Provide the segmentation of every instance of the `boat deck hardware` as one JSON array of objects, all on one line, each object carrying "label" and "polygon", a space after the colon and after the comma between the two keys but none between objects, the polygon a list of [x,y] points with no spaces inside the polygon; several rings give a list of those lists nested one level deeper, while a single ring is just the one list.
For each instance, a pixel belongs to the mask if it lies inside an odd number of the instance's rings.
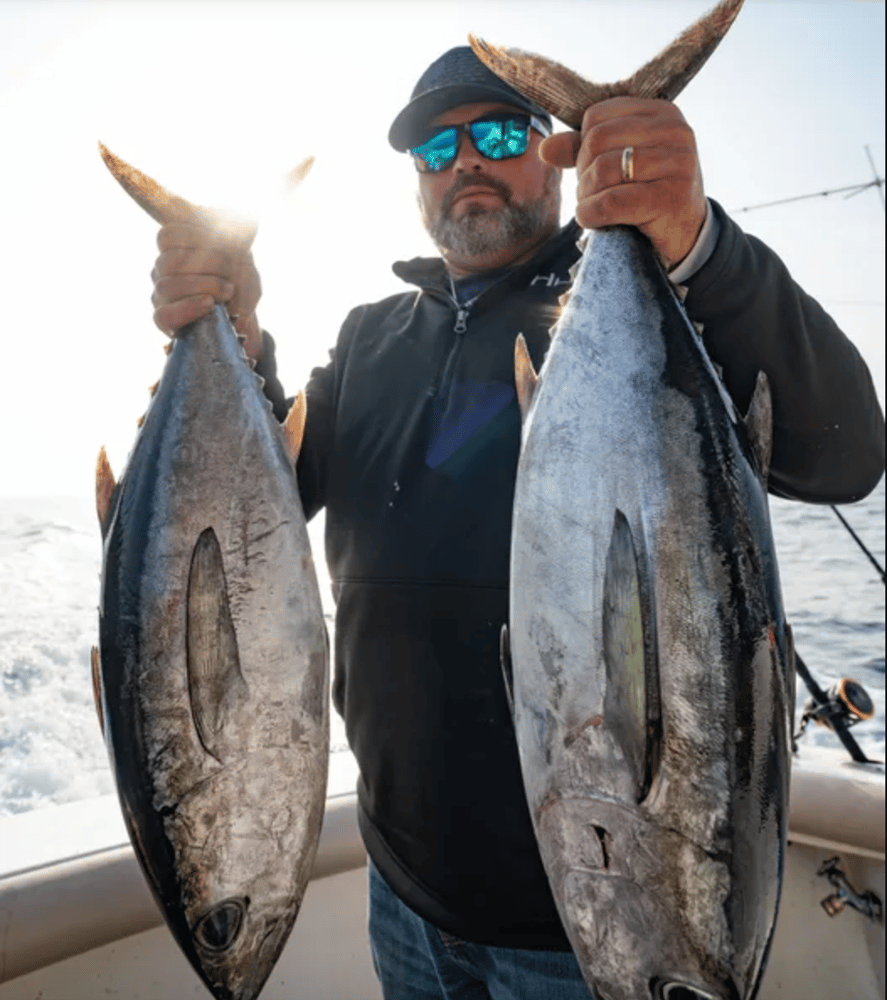
[{"label": "boat deck hardware", "polygon": [[833,917],[844,911],[847,906],[852,907],[877,924],[882,922],[883,916],[882,900],[872,891],[868,890],[858,894],[853,888],[844,872],[839,866],[840,859],[836,856],[822,862],[816,874],[825,877],[838,890],[821,901],[821,905],[828,915]]}]

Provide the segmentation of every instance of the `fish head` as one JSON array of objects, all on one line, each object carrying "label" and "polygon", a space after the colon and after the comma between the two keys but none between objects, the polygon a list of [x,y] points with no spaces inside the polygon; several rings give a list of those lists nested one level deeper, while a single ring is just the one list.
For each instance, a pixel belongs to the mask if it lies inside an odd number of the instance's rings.
[{"label": "fish head", "polygon": [[256,906],[250,896],[229,897],[211,906],[192,928],[189,958],[216,1000],[252,1000],[258,995],[269,976],[289,935],[295,916],[282,907],[276,907],[267,900]]},{"label": "fish head", "polygon": [[[591,797],[550,799],[536,817],[537,835],[549,880],[565,929],[592,991],[599,1000],[737,1000],[750,994],[742,987],[748,977],[734,966],[735,951],[730,928],[731,878],[726,866],[675,831],[656,829],[637,806]],[[679,865],[666,860],[675,857],[682,859]]]},{"label": "fish head", "polygon": [[217,1000],[254,1000],[273,969],[295,921],[310,874],[323,812],[323,795],[299,801],[298,791],[282,797],[281,788],[310,788],[324,777],[310,772],[310,766],[323,767],[322,759],[306,767],[304,757],[289,747],[262,748],[241,755],[223,766],[211,761],[215,771],[184,795],[164,823],[165,837],[175,857],[176,884],[168,887],[163,903],[167,921],[184,953]]}]

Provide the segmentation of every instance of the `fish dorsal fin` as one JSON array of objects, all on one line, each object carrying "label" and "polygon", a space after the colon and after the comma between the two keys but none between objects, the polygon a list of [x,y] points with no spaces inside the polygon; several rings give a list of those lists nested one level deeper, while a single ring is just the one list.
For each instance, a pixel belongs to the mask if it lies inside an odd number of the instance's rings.
[{"label": "fish dorsal fin", "polygon": [[699,70],[723,38],[738,13],[744,0],[724,0],[688,28],[659,54],[628,78],[611,84],[594,84],[554,61],[516,49],[497,47],[470,35],[468,40],[477,57],[494,73],[573,129],[580,130],[585,111],[592,105],[615,96],[674,99]]},{"label": "fish dorsal fin", "polygon": [[300,392],[294,401],[282,425],[283,434],[291,461],[295,466],[300,453],[307,413],[307,406],[304,393]]},{"label": "fish dorsal fin", "polygon": [[513,683],[513,666],[511,657],[509,632],[507,624],[503,624],[500,631],[500,665],[502,672],[506,699],[511,717],[514,719],[515,709]]},{"label": "fish dorsal fin", "polygon": [[113,496],[117,486],[105,448],[101,447],[96,466],[95,480],[96,498],[96,509],[102,536],[105,537],[110,523]]},{"label": "fish dorsal fin", "polygon": [[523,334],[518,334],[515,343],[515,380],[517,397],[523,421],[526,419],[538,382],[538,376],[536,372]]},{"label": "fish dorsal fin", "polygon": [[756,460],[762,481],[766,484],[768,478],[772,453],[773,435],[773,419],[772,396],[767,376],[763,371],[759,371],[751,401],[745,418],[745,422],[750,444]]},{"label": "fish dorsal fin", "polygon": [[231,616],[221,550],[214,531],[209,527],[201,533],[193,550],[187,590],[187,616],[186,639],[187,673],[192,716],[199,739],[206,751],[223,763],[227,752],[234,744],[234,735],[231,730],[248,698],[249,692],[241,671],[236,634]]},{"label": "fish dorsal fin", "polygon": [[100,655],[99,650],[96,646],[92,646],[90,658],[91,662],[91,672],[94,700],[99,723],[103,738],[105,735],[105,728],[104,715],[102,705],[102,687],[101,676]]},{"label": "fish dorsal fin", "polygon": [[635,782],[638,802],[643,799],[649,787],[658,749],[654,743],[654,725],[658,717],[658,678],[650,633],[652,625],[645,620],[638,555],[630,525],[622,511],[616,509],[605,568],[603,612],[603,652],[607,678],[603,718],[620,745]]}]

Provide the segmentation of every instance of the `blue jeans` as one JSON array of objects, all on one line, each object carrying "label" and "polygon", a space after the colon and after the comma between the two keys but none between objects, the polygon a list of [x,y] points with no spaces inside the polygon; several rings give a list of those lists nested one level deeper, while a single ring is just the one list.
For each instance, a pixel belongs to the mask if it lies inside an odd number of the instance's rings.
[{"label": "blue jeans", "polygon": [[385,1000],[592,1000],[592,996],[582,977],[577,961],[572,953],[509,949],[465,942],[434,927],[406,907],[389,887],[369,860],[369,939],[373,961]]}]

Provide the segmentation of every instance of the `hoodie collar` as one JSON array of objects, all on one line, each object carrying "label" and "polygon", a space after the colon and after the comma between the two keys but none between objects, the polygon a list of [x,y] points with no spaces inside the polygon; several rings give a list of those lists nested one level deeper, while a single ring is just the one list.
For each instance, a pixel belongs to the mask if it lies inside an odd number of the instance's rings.
[{"label": "hoodie collar", "polygon": [[[434,290],[443,292],[449,297],[450,289],[447,271],[441,257],[417,257],[407,261],[398,261],[391,266],[395,275],[404,281],[426,290]],[[538,267],[543,261],[562,250],[565,245],[578,240],[582,231],[576,220],[572,220],[540,248],[534,256],[522,264],[510,269],[515,273]],[[503,275],[508,269],[502,269]]]}]

